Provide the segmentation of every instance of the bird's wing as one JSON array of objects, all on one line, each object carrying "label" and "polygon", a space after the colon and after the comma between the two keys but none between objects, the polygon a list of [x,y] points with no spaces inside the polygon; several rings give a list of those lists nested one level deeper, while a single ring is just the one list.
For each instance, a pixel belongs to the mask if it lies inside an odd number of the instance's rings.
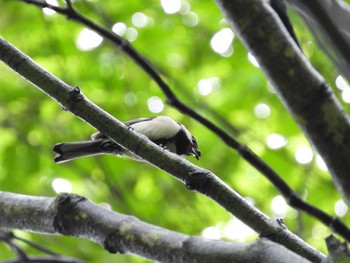
[{"label": "bird's wing", "polygon": [[181,126],[176,122],[170,118],[165,116],[156,116],[158,117],[151,118],[139,119],[138,121],[134,121],[130,126],[134,131],[142,134],[146,136],[151,140],[154,141],[161,139],[166,139],[174,137],[180,130]]},{"label": "bird's wing", "polygon": [[147,121],[154,119],[156,117],[149,117],[147,118],[140,118],[132,120],[127,121],[124,123],[128,126],[132,126],[134,124]]},{"label": "bird's wing", "polygon": [[[156,116],[158,117],[141,118],[125,122],[126,125],[136,132],[144,135],[153,141],[166,139],[174,137],[181,129],[181,125],[170,118],[166,116]],[[95,140],[108,138],[107,136],[99,132],[97,132],[91,136],[91,140]]]},{"label": "bird's wing", "polygon": [[[133,124],[150,120],[156,117],[150,117],[148,118],[141,118],[132,120],[125,122],[124,122],[126,126],[132,127]],[[110,138],[109,137],[100,132],[97,132],[91,135],[91,140],[95,140],[104,139]]]}]

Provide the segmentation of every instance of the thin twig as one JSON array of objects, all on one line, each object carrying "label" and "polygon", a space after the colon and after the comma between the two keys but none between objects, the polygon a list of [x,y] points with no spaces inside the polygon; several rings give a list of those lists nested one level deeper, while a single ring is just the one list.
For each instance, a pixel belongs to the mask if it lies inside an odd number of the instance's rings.
[{"label": "thin twig", "polygon": [[70,20],[74,20],[81,24],[86,26],[93,30],[103,37],[111,41],[131,58],[156,82],[163,92],[166,97],[166,102],[183,113],[188,115],[202,124],[213,132],[218,136],[230,147],[236,150],[239,155],[264,175],[275,187],[283,196],[291,207],[304,212],[316,218],[335,232],[350,242],[350,229],[342,222],[337,218],[331,216],[320,209],[306,202],[283,180],[279,174],[268,165],[250,149],[245,145],[239,142],[212,122],[208,120],[185,104],[179,100],[176,96],[147,59],[143,56],[126,40],[114,33],[98,25],[76,11],[72,8],[64,8],[51,5],[45,2],[38,2],[34,0],[18,0],[20,1],[35,5],[42,8],[49,8],[63,15],[67,16]]},{"label": "thin twig", "polygon": [[12,232],[8,231],[0,231],[0,241],[2,241],[8,245],[11,249],[17,256],[17,260],[20,262],[26,262],[28,259],[28,257],[23,249],[19,246],[13,242],[13,240],[14,236]]},{"label": "thin twig", "polygon": [[28,240],[24,239],[13,234],[13,238],[17,240],[21,241],[34,248],[37,250],[45,253],[52,256],[60,256],[59,254],[52,251],[40,245]]},{"label": "thin twig", "polygon": [[[5,263],[21,263],[25,262],[30,263],[30,262],[37,263],[41,262],[46,263],[83,263],[83,261],[63,256],[56,253],[35,243],[17,236],[13,232],[7,231],[0,231],[0,240],[6,243],[14,252],[17,256],[17,259],[2,262]],[[19,240],[40,251],[50,255],[50,257],[31,257],[27,255],[23,248],[12,241]]]},{"label": "thin twig", "polygon": [[74,10],[73,6],[71,2],[71,0],[65,0],[68,10],[69,8],[72,12]]}]

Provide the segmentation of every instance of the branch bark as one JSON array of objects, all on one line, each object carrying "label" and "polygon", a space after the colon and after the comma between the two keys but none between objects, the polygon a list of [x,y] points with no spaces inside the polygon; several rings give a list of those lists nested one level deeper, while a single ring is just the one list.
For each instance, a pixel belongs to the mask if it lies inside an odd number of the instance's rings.
[{"label": "branch bark", "polygon": [[[72,20],[73,20],[93,30],[100,35],[109,40],[137,63],[158,85],[167,98],[167,103],[196,120],[212,131],[226,143],[226,145],[236,150],[238,154],[259,171],[267,178],[284,197],[290,206],[298,210],[303,211],[316,218],[348,241],[350,241],[350,231],[345,224],[341,222],[338,218],[334,218],[317,207],[310,204],[305,201],[292,189],[288,185],[274,169],[268,165],[248,147],[235,139],[222,129],[179,100],[148,60],[133,47],[130,43],[119,36],[97,24],[75,10],[69,1],[66,7],[60,7],[52,5],[48,3],[35,0],[20,0],[22,1],[43,8],[50,8]],[[279,10],[281,15],[284,11],[278,0],[273,2],[275,5],[275,9]],[[285,21],[287,26],[290,21]],[[291,27],[288,32],[293,32]]]},{"label": "branch bark", "polygon": [[266,262],[277,263],[283,258],[285,263],[292,263],[297,262],[304,263],[311,262],[280,245],[264,238],[252,243],[234,243],[217,240],[211,240],[185,235],[145,223],[134,217],[120,214],[103,208],[80,196],[69,194],[61,194],[56,198],[27,196],[4,192],[0,192],[0,209],[1,213],[0,228],[8,228],[50,234],[61,234],[74,237],[85,238],[97,243],[111,253],[133,253],[149,259],[164,262],[242,262]]},{"label": "branch bark", "polygon": [[71,87],[40,67],[27,56],[1,38],[0,39],[0,58],[10,67],[19,74],[24,77],[50,96],[62,104],[63,107],[71,112],[114,140],[119,144],[150,163],[151,164],[167,172],[184,183],[187,187],[208,196],[249,226],[262,236],[267,237],[271,240],[279,243],[302,256],[316,262],[320,262],[324,257],[323,255],[286,229],[282,224],[275,220],[270,219],[256,208],[248,204],[245,199],[231,189],[215,175],[209,171],[195,166],[179,156],[167,151],[148,140],[146,137],[136,133],[127,128],[124,124],[114,118],[91,102],[76,88]]},{"label": "branch bark", "polygon": [[235,1],[225,0],[216,0],[217,5],[221,8],[229,22],[239,35],[244,43],[257,59],[263,71],[275,88],[280,97],[308,138],[318,151],[327,165],[336,185],[346,202],[350,206],[350,161],[350,121],[343,108],[324,79],[312,66],[300,51],[267,1],[263,0],[239,0]]}]

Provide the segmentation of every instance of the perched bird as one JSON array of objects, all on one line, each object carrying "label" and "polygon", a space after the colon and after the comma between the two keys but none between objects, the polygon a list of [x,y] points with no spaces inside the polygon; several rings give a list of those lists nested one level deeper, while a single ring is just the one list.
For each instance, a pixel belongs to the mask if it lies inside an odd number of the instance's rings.
[{"label": "perched bird", "polygon": [[[145,136],[158,145],[176,154],[181,155],[194,156],[197,160],[201,155],[196,140],[186,128],[181,124],[166,116],[156,116],[158,117],[143,118],[132,120],[124,123],[131,129]],[[97,155],[102,154],[110,154],[114,155],[127,156],[137,160],[141,160],[140,158],[128,151],[99,131],[91,136],[91,140],[78,142],[71,142],[59,143],[54,146],[53,151],[58,154],[54,158],[55,163],[62,163],[80,157]]]}]

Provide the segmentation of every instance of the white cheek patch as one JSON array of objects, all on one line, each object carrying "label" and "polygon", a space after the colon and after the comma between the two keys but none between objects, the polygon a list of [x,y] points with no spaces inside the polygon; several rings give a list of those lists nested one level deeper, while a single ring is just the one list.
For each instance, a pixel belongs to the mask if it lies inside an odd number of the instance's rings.
[{"label": "white cheek patch", "polygon": [[191,141],[192,143],[192,136],[190,132],[181,124],[181,126],[186,135],[186,136],[190,143]]},{"label": "white cheek patch", "polygon": [[133,130],[146,136],[150,139],[152,140],[165,139],[170,138],[176,135],[180,129],[180,125],[168,117],[164,116],[160,116],[153,119],[132,124],[131,126]]}]

